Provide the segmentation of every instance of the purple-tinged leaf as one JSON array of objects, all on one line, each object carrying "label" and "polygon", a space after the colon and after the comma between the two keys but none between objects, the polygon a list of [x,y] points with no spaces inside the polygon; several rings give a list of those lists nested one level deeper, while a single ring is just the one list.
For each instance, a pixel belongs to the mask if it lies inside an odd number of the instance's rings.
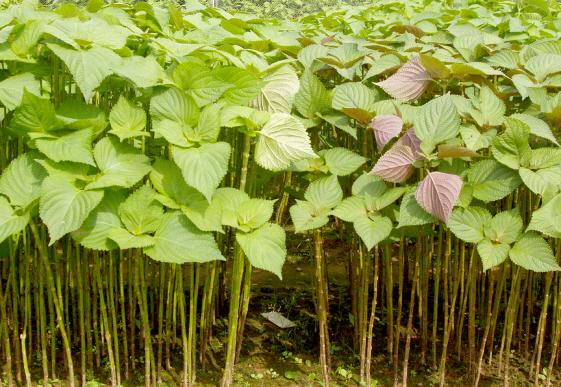
[{"label": "purple-tinged leaf", "polygon": [[439,172],[430,172],[419,185],[415,193],[415,197],[418,203],[429,213],[444,221],[446,224],[460,193],[463,182],[459,176],[451,174]]},{"label": "purple-tinged leaf", "polygon": [[381,151],[386,144],[393,138],[398,136],[401,131],[403,127],[403,122],[401,118],[396,115],[391,114],[389,115],[382,115],[375,117],[369,127],[373,128],[378,150]]},{"label": "purple-tinged leaf", "polygon": [[483,156],[472,150],[464,147],[446,144],[438,146],[438,159],[451,158],[476,157],[483,157]]},{"label": "purple-tinged leaf", "polygon": [[417,100],[424,92],[430,80],[430,75],[426,69],[422,66],[420,57],[417,56],[412,58],[406,63],[393,75],[381,82],[375,83],[375,84],[383,89],[386,93],[399,100],[405,102],[411,102]]},{"label": "purple-tinged leaf", "polygon": [[385,153],[378,161],[371,172],[369,174],[378,176],[390,182],[404,182],[412,175],[415,169],[411,164],[415,159],[410,147],[404,146],[394,146]]},{"label": "purple-tinged leaf", "polygon": [[412,151],[416,159],[420,159],[422,157],[417,153],[422,151],[420,145],[421,141],[416,135],[413,127],[411,127],[402,137],[397,140],[394,146],[408,146]]}]

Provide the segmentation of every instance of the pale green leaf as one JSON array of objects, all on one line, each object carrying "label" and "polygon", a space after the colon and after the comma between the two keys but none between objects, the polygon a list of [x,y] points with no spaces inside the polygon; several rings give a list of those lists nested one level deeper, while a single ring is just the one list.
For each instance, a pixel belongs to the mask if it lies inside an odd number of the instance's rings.
[{"label": "pale green leaf", "polygon": [[41,186],[43,181],[47,174],[44,168],[34,160],[41,158],[38,152],[34,151],[30,151],[23,154],[12,161],[9,166],[5,169],[0,177],[0,193],[7,196],[12,206],[18,206],[24,209],[34,203],[41,196]]},{"label": "pale green leaf", "polygon": [[468,173],[468,179],[474,187],[473,196],[478,199],[488,202],[499,200],[505,197],[520,185],[522,181],[517,171],[511,169],[493,160],[484,160],[472,165]]},{"label": "pale green leaf", "polygon": [[26,227],[30,220],[30,214],[31,213],[27,212],[22,215],[19,215],[15,213],[13,208],[8,202],[6,198],[0,196],[0,242],[4,241],[7,238],[12,235],[16,234],[20,232]]},{"label": "pale green leaf", "polygon": [[238,223],[241,227],[246,226],[254,229],[260,227],[268,221],[269,221],[273,213],[273,208],[275,201],[254,198],[245,201],[240,204],[237,209],[238,219]]},{"label": "pale green leaf", "polygon": [[95,166],[94,159],[92,155],[92,130],[90,128],[72,132],[59,137],[52,136],[35,139],[35,142],[38,149],[53,161],[57,162],[64,161],[70,161],[79,163],[83,163]]},{"label": "pale green leaf", "polygon": [[432,151],[435,145],[441,142],[455,137],[460,132],[460,118],[456,108],[449,96],[443,96],[434,99],[422,106],[420,110],[415,117],[415,133],[422,142],[422,144],[426,144],[427,151]]},{"label": "pale green leaf", "polygon": [[312,182],[309,186],[305,193],[305,199],[314,205],[316,209],[325,208],[331,209],[338,205],[342,200],[343,196],[343,192],[340,186],[336,175],[332,175],[332,176],[321,178]]},{"label": "pale green leaf", "polygon": [[234,85],[225,82],[212,73],[208,68],[199,64],[192,62],[184,62],[175,68],[173,75],[175,83],[189,95],[193,97],[199,107],[204,106],[215,101],[229,88]]},{"label": "pale green leaf", "polygon": [[508,244],[512,243],[518,239],[522,233],[523,227],[523,223],[517,207],[511,210],[501,212],[494,216],[492,220],[488,224],[484,224],[485,236],[489,238],[495,243],[499,243]]},{"label": "pale green leaf", "polygon": [[345,221],[349,222],[353,222],[360,217],[365,217],[368,213],[366,208],[364,199],[355,196],[344,199],[333,211],[331,211],[330,215],[333,215]]},{"label": "pale green leaf", "polygon": [[7,78],[0,83],[0,100],[5,107],[9,110],[14,110],[21,104],[24,90],[39,97],[40,97],[39,84],[32,73],[24,73]]},{"label": "pale green leaf", "polygon": [[122,96],[121,96],[118,101],[112,109],[109,118],[112,129],[109,132],[119,137],[122,142],[125,139],[146,135],[144,130],[146,126],[146,114],[143,109],[129,100]]},{"label": "pale green leaf", "polygon": [[528,232],[523,235],[514,245],[510,251],[509,255],[512,261],[518,265],[535,272],[540,272],[561,271],[561,268],[557,262],[549,245],[542,237],[537,234],[532,232]]},{"label": "pale green leaf", "polygon": [[134,235],[122,228],[115,228],[109,231],[108,236],[113,241],[118,244],[119,248],[123,250],[141,248],[155,245],[156,240],[152,236],[148,235]]},{"label": "pale green leaf", "polygon": [[561,238],[561,194],[558,194],[546,204],[532,214],[531,220],[527,230],[534,230],[542,233],[554,238]]},{"label": "pale green leaf", "polygon": [[268,223],[250,233],[246,234],[240,232],[236,233],[236,239],[252,265],[257,268],[269,271],[275,274],[282,280],[282,269],[287,253],[285,245],[286,239],[285,232],[280,226],[271,223]]},{"label": "pale green leaf", "polygon": [[389,236],[392,229],[392,223],[390,219],[384,216],[378,216],[373,220],[368,217],[365,216],[357,218],[354,222],[354,227],[357,233],[365,244],[368,250],[372,249],[376,245]]},{"label": "pale green leaf", "polygon": [[477,250],[481,258],[484,271],[496,266],[500,264],[505,261],[508,256],[509,252],[511,248],[508,244],[494,244],[490,239],[486,238],[477,244]]},{"label": "pale green leaf", "polygon": [[320,228],[329,222],[329,209],[323,208],[317,209],[311,202],[297,200],[297,203],[290,208],[290,213],[292,221],[295,227],[295,232],[299,232],[309,230]]},{"label": "pale green leaf", "polygon": [[466,208],[456,208],[451,214],[448,221],[448,226],[453,233],[459,238],[467,242],[474,243],[478,243],[484,239],[484,227],[490,223],[492,218],[488,210],[478,207],[470,207]]},{"label": "pale green leaf", "polygon": [[122,221],[128,231],[135,235],[147,234],[155,232],[158,228],[162,220],[164,213],[162,204],[153,198],[157,194],[147,183],[129,195],[125,202],[120,205],[119,212]]}]

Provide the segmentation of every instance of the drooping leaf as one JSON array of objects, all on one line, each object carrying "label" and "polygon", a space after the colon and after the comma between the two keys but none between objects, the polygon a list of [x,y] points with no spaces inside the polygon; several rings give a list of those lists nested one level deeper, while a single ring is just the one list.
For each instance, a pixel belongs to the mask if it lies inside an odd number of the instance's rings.
[{"label": "drooping leaf", "polygon": [[481,126],[497,126],[502,124],[506,110],[506,106],[504,102],[496,96],[490,88],[486,86],[483,86],[480,91],[479,97],[476,101],[472,101],[479,108],[479,111],[474,110],[470,112],[473,117],[478,123]]},{"label": "drooping leaf", "polygon": [[258,164],[267,169],[273,171],[279,171],[285,169],[289,166],[291,161],[295,161],[311,157],[313,158],[318,157],[313,151],[309,137],[303,125],[295,118],[287,114],[281,113],[274,113],[267,124],[259,131],[259,138],[255,150],[255,159]]},{"label": "drooping leaf", "polygon": [[535,233],[531,232],[527,232],[516,242],[510,251],[509,255],[512,261],[528,270],[538,272],[561,271],[561,267],[557,263],[549,245],[542,237]]},{"label": "drooping leaf", "polygon": [[284,229],[276,224],[267,223],[250,233],[246,234],[240,232],[236,233],[236,239],[250,262],[254,267],[272,272],[282,279],[282,269],[287,253],[285,245],[286,238]]},{"label": "drooping leaf", "polygon": [[39,83],[31,73],[24,73],[7,78],[0,83],[0,100],[5,107],[9,110],[15,110],[22,102],[23,95],[25,90],[30,93],[39,97],[40,97],[39,87]]},{"label": "drooping leaf", "polygon": [[530,130],[530,134],[546,139],[550,141],[559,146],[561,145],[557,140],[553,134],[551,129],[547,123],[540,119],[536,117],[531,116],[527,114],[514,114],[509,117],[523,122],[529,126]]},{"label": "drooping leaf", "polygon": [[117,137],[113,136],[109,136],[104,138],[97,143],[94,149],[94,157],[100,172],[96,177],[94,181],[84,187],[89,190],[114,186],[130,188],[149,172],[151,168],[149,160],[141,151],[126,143],[121,143]]},{"label": "drooping leaf", "polygon": [[153,259],[161,262],[178,263],[196,262],[197,263],[208,262],[216,260],[225,260],[220,251],[211,233],[200,231],[185,215],[178,211],[173,211],[166,214],[154,236],[155,242],[153,246],[146,247],[142,250]]},{"label": "drooping leaf", "polygon": [[210,204],[213,193],[220,183],[227,171],[231,148],[229,144],[224,142],[219,142],[210,144],[204,144],[197,148],[186,148],[174,147],[172,151],[175,163],[179,166],[182,171],[185,181],[204,195]]},{"label": "drooping leaf", "polygon": [[56,162],[65,161],[70,161],[79,163],[83,163],[95,166],[94,159],[92,155],[92,148],[91,144],[93,134],[91,128],[68,133],[59,137],[54,136],[42,137],[35,140],[36,145],[39,150],[52,160]]},{"label": "drooping leaf", "polygon": [[401,146],[395,146],[388,150],[377,162],[370,174],[378,176],[390,182],[404,182],[414,173],[415,169],[411,163],[416,160],[409,146],[399,145]]},{"label": "drooping leaf", "polygon": [[415,56],[406,63],[393,75],[384,81],[375,84],[379,86],[387,93],[398,100],[405,102],[409,102],[417,100],[424,92],[430,80],[430,75],[421,63],[421,60],[419,56]]},{"label": "drooping leaf", "polygon": [[484,226],[490,224],[492,217],[488,210],[478,207],[472,207],[474,206],[466,208],[456,208],[451,214],[448,220],[448,226],[453,233],[459,238],[467,242],[474,243],[478,243],[484,239]]},{"label": "drooping leaf", "polygon": [[417,201],[426,211],[447,223],[448,219],[459,196],[463,182],[459,176],[440,172],[431,172],[420,182],[415,194]]},{"label": "drooping leaf", "polygon": [[483,157],[471,149],[469,149],[464,147],[446,144],[443,144],[438,147],[438,159],[451,158],[476,157]]},{"label": "drooping leaf", "polygon": [[380,152],[384,147],[391,139],[396,137],[400,134],[403,127],[403,122],[401,118],[396,115],[391,114],[389,115],[384,115],[376,116],[370,125],[371,128],[373,128],[377,146]]},{"label": "drooping leaf", "polygon": [[82,224],[91,212],[101,201],[104,195],[102,190],[85,191],[78,188],[71,183],[57,176],[53,176],[45,179],[41,188],[42,193],[40,204],[40,212],[41,218],[48,228],[50,237],[50,245],[68,233],[77,230]]},{"label": "drooping leaf", "polygon": [[114,72],[130,82],[137,87],[142,88],[146,88],[166,85],[171,86],[175,84],[170,80],[168,75],[153,56],[143,57],[135,56],[122,63],[116,64],[111,68]]},{"label": "drooping leaf", "polygon": [[62,122],[57,117],[53,106],[49,100],[41,98],[24,90],[23,93],[21,104],[15,111],[14,116],[11,122],[11,127],[16,133],[24,135],[31,133],[47,133],[63,128]]},{"label": "drooping leaf", "polygon": [[529,169],[521,167],[519,170],[520,176],[525,185],[533,192],[542,196],[544,203],[548,202],[552,198],[561,190],[561,166],[554,166],[549,168],[533,171]]}]

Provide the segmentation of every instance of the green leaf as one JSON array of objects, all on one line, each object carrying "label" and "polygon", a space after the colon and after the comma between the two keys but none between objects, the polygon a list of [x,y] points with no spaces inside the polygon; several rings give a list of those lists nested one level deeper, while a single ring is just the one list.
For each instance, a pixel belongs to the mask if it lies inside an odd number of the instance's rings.
[{"label": "green leaf", "polygon": [[525,66],[527,70],[531,71],[536,77],[538,82],[543,82],[548,75],[554,73],[561,72],[561,55],[549,54],[541,54],[531,58],[527,61]]},{"label": "green leaf", "polygon": [[369,112],[373,111],[373,105],[375,101],[375,97],[371,89],[359,82],[347,82],[338,86],[333,90],[332,99],[332,107],[337,110],[350,109],[360,109]]},{"label": "green leaf", "polygon": [[302,123],[295,118],[287,114],[281,113],[274,113],[267,124],[259,132],[259,138],[255,150],[255,159],[257,163],[266,169],[273,171],[279,171],[285,169],[289,166],[291,161],[295,161],[311,157],[318,157],[313,151],[309,137]]},{"label": "green leaf", "polygon": [[78,188],[71,183],[57,176],[53,176],[45,179],[42,185],[42,194],[40,204],[40,212],[41,218],[48,228],[50,237],[50,245],[68,233],[77,230],[82,224],[91,212],[101,201],[104,195],[103,190],[85,191]]},{"label": "green leaf", "polygon": [[157,194],[147,183],[129,195],[125,202],[120,205],[119,212],[122,221],[125,226],[132,234],[137,235],[147,234],[155,232],[158,228],[162,220],[164,213],[162,204],[153,198]]},{"label": "green leaf", "polygon": [[41,98],[24,90],[21,104],[16,110],[13,118],[11,122],[11,127],[16,133],[24,135],[31,133],[46,133],[61,129],[63,125],[56,115],[53,104],[51,104],[49,100]]},{"label": "green leaf", "polygon": [[336,175],[332,175],[332,176],[321,178],[312,182],[309,186],[305,193],[305,199],[314,205],[316,209],[325,208],[331,209],[338,205],[342,200],[343,196],[343,192],[340,186]]},{"label": "green leaf", "polygon": [[546,148],[541,148],[534,150],[532,150],[528,166],[532,169],[546,169],[555,166],[559,165],[561,162],[561,148],[553,148],[550,147]]},{"label": "green leaf", "polygon": [[205,106],[201,112],[198,123],[194,130],[194,139],[200,139],[201,142],[216,142],[217,139],[220,133],[221,114],[221,110],[224,104],[222,102]]},{"label": "green leaf", "polygon": [[44,168],[35,161],[41,156],[35,151],[30,151],[21,155],[12,161],[9,166],[5,169],[0,177],[0,193],[7,196],[12,206],[18,206],[25,209],[34,203],[41,196],[41,185],[47,174]]},{"label": "green leaf", "polygon": [[195,188],[205,196],[209,203],[215,190],[219,185],[227,170],[231,149],[229,144],[224,142],[218,142],[211,144],[204,144],[197,148],[190,148],[186,149],[177,147],[173,148],[172,152],[175,162],[181,169],[185,180],[189,185]]},{"label": "green leaf", "polygon": [[228,226],[236,228],[238,227],[238,219],[237,210],[240,205],[244,202],[250,199],[248,195],[244,192],[237,189],[231,188],[218,188],[215,192],[214,199],[220,203],[222,207],[222,224]]},{"label": "green leaf", "polygon": [[155,245],[156,240],[152,236],[148,235],[134,235],[122,228],[115,228],[108,233],[108,237],[118,244],[119,248],[123,250],[137,248],[141,248]]},{"label": "green leaf", "polygon": [[295,227],[295,232],[298,232],[315,229],[322,227],[329,222],[329,209],[325,208],[316,209],[313,203],[306,201],[297,200],[297,203],[290,208],[290,213],[292,221]]},{"label": "green leaf", "polygon": [[561,167],[557,166],[533,171],[526,168],[520,168],[519,172],[522,180],[527,187],[533,192],[542,196],[544,201],[547,202],[561,190]]},{"label": "green leaf", "polygon": [[271,200],[257,199],[249,199],[240,204],[237,209],[238,219],[239,219],[238,224],[242,227],[246,226],[252,229],[259,228],[268,221],[269,221],[273,213],[273,208],[275,201]]},{"label": "green leaf", "polygon": [[104,112],[99,108],[97,106],[73,99],[66,99],[59,107],[56,113],[59,120],[63,122],[65,126],[65,129],[74,130],[79,130],[91,128],[93,134],[93,138],[97,138],[105,129],[107,126],[107,121]]},{"label": "green leaf", "polygon": [[15,110],[22,102],[24,90],[38,97],[41,96],[39,89],[39,83],[31,73],[25,73],[7,78],[0,83],[0,100],[5,107],[9,110]]},{"label": "green leaf", "polygon": [[497,266],[506,260],[511,249],[508,244],[494,244],[488,237],[477,244],[477,250],[481,258],[483,266],[484,271],[496,266]]},{"label": "green leaf", "polygon": [[521,181],[519,174],[515,171],[493,160],[484,160],[472,165],[468,173],[468,179],[474,187],[473,196],[478,199],[488,202],[499,200],[505,197],[520,185]]},{"label": "green leaf", "polygon": [[416,187],[412,187],[410,191],[404,195],[401,202],[400,209],[399,222],[396,228],[407,226],[417,226],[436,222],[437,218],[424,210],[417,201],[414,194]]},{"label": "green leaf", "polygon": [[112,109],[109,118],[112,128],[109,132],[119,137],[122,142],[125,139],[144,135],[147,133],[144,130],[146,126],[146,114],[142,108],[127,99],[122,95]]},{"label": "green leaf", "polygon": [[373,198],[376,198],[383,194],[386,190],[386,184],[381,178],[377,176],[365,173],[358,178],[353,182],[352,191],[353,195],[358,196],[364,197],[369,196]]},{"label": "green leaf", "polygon": [[355,196],[344,199],[333,211],[331,211],[330,215],[333,215],[345,221],[349,222],[353,222],[357,219],[361,217],[367,216],[368,212],[366,208],[365,202],[362,198]]},{"label": "green leaf", "polygon": [[516,242],[510,251],[509,255],[512,261],[518,265],[535,272],[561,271],[561,267],[557,263],[549,245],[542,237],[535,233],[531,232],[527,232]]},{"label": "green leaf", "polygon": [[479,94],[479,98],[472,100],[475,106],[479,108],[479,111],[472,110],[471,113],[472,117],[478,122],[479,126],[498,126],[502,124],[506,110],[506,106],[504,102],[496,96],[490,88],[486,86],[482,86]]},{"label": "green leaf", "polygon": [[193,128],[199,121],[200,113],[199,109],[194,99],[190,96],[176,89],[169,89],[164,92],[157,95],[152,98],[150,104],[150,115],[153,122],[153,131],[163,136],[166,140],[175,145],[186,147],[193,146],[192,141],[196,140]]},{"label": "green leaf", "polygon": [[117,229],[123,226],[118,213],[119,206],[125,201],[125,197],[120,191],[107,191],[99,205],[94,209],[79,228],[71,233],[72,238],[77,241],[86,248],[105,251],[116,249],[119,247],[108,235],[111,230]]},{"label": "green leaf", "polygon": [[117,63],[112,66],[113,71],[139,88],[147,88],[162,85],[170,86],[175,85],[169,79],[168,75],[154,57],[142,57],[134,56],[120,66]]},{"label": "green leaf", "polygon": [[551,129],[547,123],[540,119],[526,114],[514,114],[509,117],[523,122],[529,126],[530,130],[530,134],[546,139],[550,141],[559,146],[561,145],[557,140],[553,134]]},{"label": "green leaf", "polygon": [[490,223],[486,224],[484,228],[486,237],[490,238],[493,242],[497,243],[510,244],[517,240],[522,233],[523,227],[523,223],[517,207],[508,211],[504,211],[494,216]]},{"label": "green leaf", "polygon": [[295,105],[299,112],[306,118],[313,120],[317,112],[322,113],[327,111],[330,106],[329,94],[321,81],[310,71],[305,71],[300,79],[300,88],[296,94],[294,99]]},{"label": "green leaf", "polygon": [[230,105],[238,105],[242,106],[247,104],[256,98],[259,94],[262,88],[266,83],[260,80],[247,70],[245,69],[234,67],[224,67],[214,71],[214,73],[225,82],[234,86],[225,90],[222,98]]},{"label": "green leaf", "polygon": [[378,197],[374,201],[374,210],[378,211],[388,206],[398,200],[407,191],[407,187],[394,187],[396,188],[391,188]]},{"label": "green leaf", "polygon": [[449,96],[443,96],[432,100],[421,107],[415,118],[415,133],[422,142],[421,148],[425,144],[424,152],[429,152],[433,150],[436,144],[455,137],[460,131],[460,119],[455,105]]},{"label": "green leaf", "polygon": [[175,83],[189,95],[193,97],[199,107],[201,107],[216,101],[225,91],[234,85],[226,83],[216,76],[206,67],[193,62],[184,62],[175,68],[173,75]]},{"label": "green leaf", "polygon": [[201,231],[214,231],[223,233],[222,227],[222,221],[223,213],[221,205],[219,201],[215,199],[210,203],[197,191],[189,187],[191,190],[195,191],[196,197],[189,201],[189,204],[181,206],[182,211]]},{"label": "green leaf", "polygon": [[236,239],[252,265],[257,268],[269,271],[275,274],[282,280],[282,269],[287,253],[285,245],[286,239],[285,232],[280,226],[270,223],[265,224],[251,233],[245,234],[240,232],[236,233]]},{"label": "green leaf", "polygon": [[532,214],[531,220],[527,230],[534,230],[542,233],[554,238],[561,238],[561,194],[557,194],[556,196]]},{"label": "green leaf", "polygon": [[384,216],[375,217],[373,220],[368,217],[364,216],[357,218],[354,222],[354,227],[357,233],[361,238],[369,250],[371,249],[380,242],[389,236],[392,229],[392,223],[390,219]]},{"label": "green leaf", "polygon": [[497,133],[497,129],[491,129],[482,134],[474,125],[461,125],[460,132],[462,139],[465,143],[468,148],[474,151],[477,151],[484,148],[488,148],[491,144],[493,139]]},{"label": "green leaf", "polygon": [[105,78],[113,72],[111,68],[120,64],[121,58],[111,50],[104,47],[94,46],[86,50],[82,49],[78,50],[59,43],[47,43],[47,45],[66,65],[70,71],[76,83],[80,89],[86,101],[90,99],[94,93],[94,91],[101,83]]},{"label": "green leaf", "polygon": [[27,212],[22,215],[19,215],[15,213],[13,208],[8,202],[6,198],[0,196],[0,242],[4,241],[4,240],[10,236],[20,232],[26,227],[29,222],[31,213]]},{"label": "green leaf", "polygon": [[293,69],[288,66],[285,66],[268,76],[263,80],[268,83],[261,89],[261,93],[259,94],[254,102],[255,106],[260,110],[275,113],[283,113],[287,114],[291,113],[294,96],[297,92],[299,88],[299,81],[297,76]]},{"label": "green leaf", "polygon": [[180,263],[194,262],[199,263],[225,259],[220,252],[211,233],[200,231],[185,215],[178,211],[173,211],[167,213],[154,236],[155,244],[142,250],[153,259],[157,261],[182,264]]},{"label": "green leaf", "polygon": [[492,144],[491,149],[494,157],[501,163],[512,169],[519,169],[522,159],[528,157],[531,151],[529,144],[529,137],[530,127],[522,121],[507,117],[505,119],[506,129],[504,133],[494,138]]},{"label": "green leaf", "polygon": [[97,143],[94,149],[94,157],[100,171],[93,182],[89,183],[85,188],[89,190],[114,186],[130,188],[144,177],[151,169],[150,160],[137,149],[126,143],[121,143],[117,137],[110,136],[104,138]]},{"label": "green leaf", "polygon": [[456,208],[451,214],[448,221],[448,226],[453,233],[459,238],[467,242],[474,243],[478,243],[484,239],[484,227],[490,223],[492,218],[488,210],[478,207],[470,207],[466,208]]},{"label": "green leaf", "polygon": [[320,155],[325,159],[325,163],[331,173],[336,175],[343,176],[349,175],[361,166],[366,162],[366,158],[363,157],[345,148],[333,148]]},{"label": "green leaf", "polygon": [[38,149],[53,161],[57,162],[64,161],[70,161],[79,163],[83,163],[95,166],[94,159],[92,155],[92,130],[89,128],[69,133],[59,137],[52,136],[39,138],[35,140],[36,145]]}]

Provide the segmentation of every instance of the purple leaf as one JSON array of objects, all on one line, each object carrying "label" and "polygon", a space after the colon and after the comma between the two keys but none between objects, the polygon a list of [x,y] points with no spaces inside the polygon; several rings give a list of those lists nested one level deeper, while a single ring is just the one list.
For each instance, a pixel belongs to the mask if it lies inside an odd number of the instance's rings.
[{"label": "purple leaf", "polygon": [[419,156],[418,152],[421,152],[421,146],[420,148],[421,141],[416,135],[413,127],[411,127],[402,137],[397,140],[394,146],[400,146],[402,145],[410,147],[416,159],[421,159],[421,156]]},{"label": "purple leaf", "polygon": [[404,146],[394,146],[385,153],[378,161],[371,172],[369,174],[378,176],[390,182],[404,182],[412,175],[415,169],[411,164],[415,159],[410,147]]},{"label": "purple leaf", "polygon": [[396,115],[391,114],[389,115],[383,115],[375,117],[375,118],[369,126],[374,129],[374,132],[377,145],[379,151],[381,151],[386,144],[393,138],[398,136],[401,131],[403,127],[403,122],[401,118]]},{"label": "purple leaf", "polygon": [[403,102],[409,102],[414,101],[422,95],[426,88],[430,79],[430,75],[426,69],[422,66],[420,57],[418,56],[412,58],[406,63],[393,75],[381,82],[375,83],[391,96]]},{"label": "purple leaf", "polygon": [[419,185],[415,193],[415,197],[417,201],[426,211],[447,223],[456,201],[459,197],[463,182],[459,176],[451,174],[439,172],[430,172]]}]

